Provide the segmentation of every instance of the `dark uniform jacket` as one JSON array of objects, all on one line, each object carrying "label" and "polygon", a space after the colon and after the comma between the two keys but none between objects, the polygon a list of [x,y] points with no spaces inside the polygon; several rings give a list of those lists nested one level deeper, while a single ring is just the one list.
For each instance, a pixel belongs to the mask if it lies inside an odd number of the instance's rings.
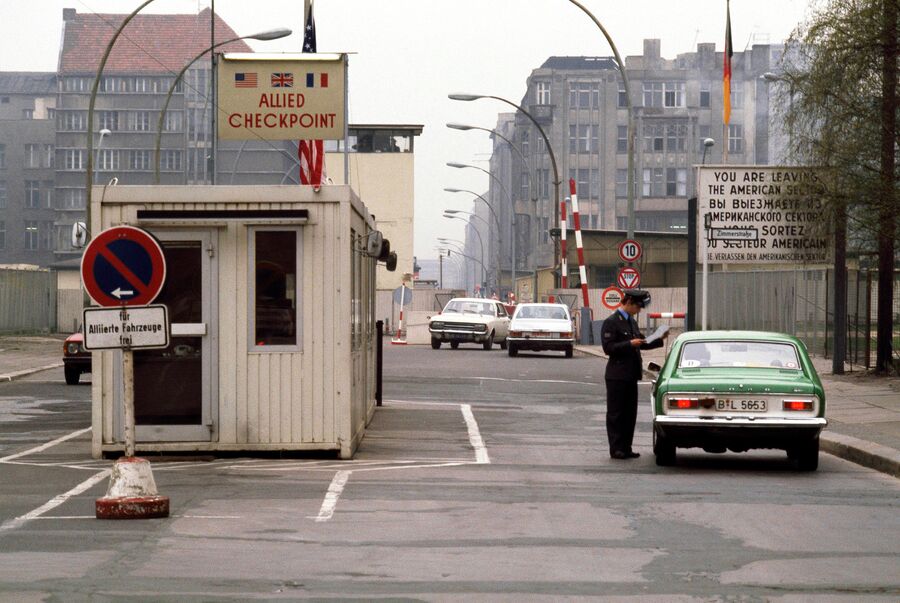
[{"label": "dark uniform jacket", "polygon": [[602,348],[609,358],[605,373],[605,379],[639,381],[642,376],[642,361],[640,349],[653,349],[662,346],[664,342],[660,339],[649,344],[642,344],[639,349],[632,346],[630,340],[637,338],[644,338],[633,317],[626,318],[617,310],[603,322],[601,333]]}]

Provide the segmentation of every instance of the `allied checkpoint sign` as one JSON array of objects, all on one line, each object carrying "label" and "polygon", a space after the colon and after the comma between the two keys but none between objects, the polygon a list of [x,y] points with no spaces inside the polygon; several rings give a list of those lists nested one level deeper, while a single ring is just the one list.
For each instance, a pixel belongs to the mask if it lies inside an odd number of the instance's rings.
[{"label": "allied checkpoint sign", "polygon": [[824,186],[820,172],[812,168],[726,165],[700,167],[698,198],[698,260],[710,263],[756,263],[823,264],[830,260],[831,249],[822,197]]},{"label": "allied checkpoint sign", "polygon": [[219,61],[217,73],[218,135],[220,139],[235,140],[291,140],[310,139],[335,140],[344,138],[346,118],[346,54],[307,53],[285,54],[241,53],[224,53]]}]

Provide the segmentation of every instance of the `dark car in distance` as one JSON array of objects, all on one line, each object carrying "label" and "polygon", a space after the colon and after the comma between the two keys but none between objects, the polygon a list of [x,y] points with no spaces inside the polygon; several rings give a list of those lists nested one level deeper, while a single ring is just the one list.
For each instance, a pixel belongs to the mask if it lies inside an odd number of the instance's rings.
[{"label": "dark car in distance", "polygon": [[83,348],[83,334],[79,332],[73,334],[66,338],[63,348],[63,358],[65,379],[67,384],[72,385],[78,384],[82,373],[91,373],[92,367],[91,353]]}]

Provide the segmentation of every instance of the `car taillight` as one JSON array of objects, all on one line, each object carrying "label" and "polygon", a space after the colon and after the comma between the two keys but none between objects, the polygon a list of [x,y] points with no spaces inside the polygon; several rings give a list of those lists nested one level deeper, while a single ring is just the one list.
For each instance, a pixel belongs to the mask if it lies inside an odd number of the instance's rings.
[{"label": "car taillight", "polygon": [[808,400],[795,400],[785,399],[783,402],[783,410],[788,411],[809,411],[813,410],[813,402]]},{"label": "car taillight", "polygon": [[561,332],[560,335],[561,338],[569,338],[572,336],[572,332]]},{"label": "car taillight", "polygon": [[670,398],[668,401],[669,408],[678,409],[694,409],[698,408],[699,404],[699,400],[696,398]]},{"label": "car taillight", "polygon": [[510,331],[509,334],[509,336],[514,337],[521,337],[522,335],[522,331]]}]

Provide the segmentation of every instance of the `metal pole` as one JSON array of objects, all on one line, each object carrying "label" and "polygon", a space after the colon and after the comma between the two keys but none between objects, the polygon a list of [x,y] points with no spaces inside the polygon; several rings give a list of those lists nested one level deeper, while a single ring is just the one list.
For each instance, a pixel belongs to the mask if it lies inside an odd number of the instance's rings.
[{"label": "metal pole", "polygon": [[[216,176],[217,162],[217,149],[218,145],[217,138],[217,100],[216,53],[211,50],[210,65],[210,85],[211,111],[210,168],[210,180],[211,184],[215,185],[217,180]],[[215,46],[215,0],[211,0],[211,46]]]},{"label": "metal pole", "polygon": [[[125,457],[133,457],[135,453],[135,422],[134,399],[134,362],[132,349],[124,347],[123,352],[124,409],[124,419],[125,453]],[[126,312],[123,308],[122,312]]]}]

